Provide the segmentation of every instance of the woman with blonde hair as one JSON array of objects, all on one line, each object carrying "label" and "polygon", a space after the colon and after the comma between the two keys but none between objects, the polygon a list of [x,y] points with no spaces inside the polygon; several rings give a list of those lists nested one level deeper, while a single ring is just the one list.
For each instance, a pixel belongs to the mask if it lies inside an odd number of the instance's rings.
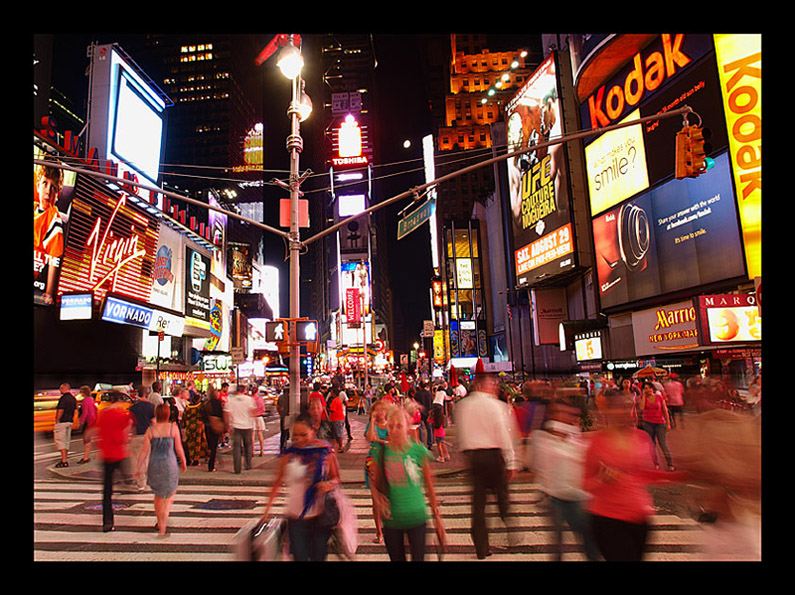
[{"label": "woman with blonde hair", "polygon": [[[425,499],[427,495],[435,528],[441,547],[445,547],[446,537],[440,514],[429,463],[432,455],[425,446],[411,439],[409,433],[409,419],[404,409],[395,406],[388,408],[387,417],[388,438],[385,444],[378,444],[375,449],[373,482],[375,486],[376,513],[382,517],[384,541],[391,561],[406,561],[404,538],[408,538],[412,561],[424,561],[426,546],[426,527],[428,515]],[[422,494],[424,484],[426,495]]]}]

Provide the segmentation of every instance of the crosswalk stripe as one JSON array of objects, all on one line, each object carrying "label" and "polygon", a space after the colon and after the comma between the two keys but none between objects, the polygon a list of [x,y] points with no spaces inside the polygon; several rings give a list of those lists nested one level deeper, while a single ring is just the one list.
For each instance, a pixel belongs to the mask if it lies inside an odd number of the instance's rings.
[{"label": "crosswalk stripe", "polygon": [[[238,529],[264,512],[268,489],[262,486],[180,486],[169,519],[169,536],[160,538],[155,531],[152,494],[120,489],[114,495],[116,529],[108,534],[101,531],[102,486],[79,481],[35,481],[34,486],[34,559],[38,561],[84,560],[131,561],[234,561],[233,545]],[[541,493],[534,484],[517,484],[511,487],[511,518],[509,527],[504,526],[493,503],[486,506],[492,546],[498,548],[488,561],[545,561],[553,559],[553,535],[551,519]],[[471,506],[468,488],[463,482],[439,482],[436,486],[449,543],[445,561],[475,561],[474,550],[470,535]],[[671,515],[656,515],[653,519],[646,560],[689,560],[698,549],[703,532],[698,522]],[[344,488],[356,511],[360,543],[356,561],[389,561],[384,545],[373,543],[375,533],[370,494],[363,484],[350,484]],[[564,560],[585,560],[577,536],[564,526],[563,537]],[[427,560],[437,559],[433,546],[434,538],[428,537]],[[282,511],[284,497],[280,495],[275,504],[275,513]],[[329,555],[330,562],[339,558]]]}]

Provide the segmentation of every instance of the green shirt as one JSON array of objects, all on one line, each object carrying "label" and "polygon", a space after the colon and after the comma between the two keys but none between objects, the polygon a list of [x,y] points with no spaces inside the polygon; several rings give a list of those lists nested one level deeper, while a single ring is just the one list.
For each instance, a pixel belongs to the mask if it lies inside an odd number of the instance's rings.
[{"label": "green shirt", "polygon": [[[432,456],[424,445],[411,441],[407,452],[395,452],[387,443],[383,465],[388,488],[388,498],[390,503],[391,519],[384,519],[384,526],[392,528],[410,528],[426,523],[428,515],[423,488],[424,481],[423,468],[424,462]],[[382,444],[376,444],[375,460],[380,465]]]}]

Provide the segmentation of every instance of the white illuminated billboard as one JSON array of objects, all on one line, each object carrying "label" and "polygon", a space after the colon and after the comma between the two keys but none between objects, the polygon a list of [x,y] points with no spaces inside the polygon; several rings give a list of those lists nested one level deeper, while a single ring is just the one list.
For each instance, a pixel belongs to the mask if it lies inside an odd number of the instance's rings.
[{"label": "white illuminated billboard", "polygon": [[126,57],[118,46],[111,44],[93,47],[91,86],[91,108],[89,128],[89,145],[103,165],[108,162],[118,165],[120,178],[125,172],[137,174],[154,183],[158,182],[165,124],[164,119],[167,98],[130,59]]},{"label": "white illuminated billboard", "polygon": [[356,215],[360,213],[366,209],[366,199],[364,194],[356,194],[354,195],[342,195],[338,197],[339,213],[339,217],[344,217]]}]

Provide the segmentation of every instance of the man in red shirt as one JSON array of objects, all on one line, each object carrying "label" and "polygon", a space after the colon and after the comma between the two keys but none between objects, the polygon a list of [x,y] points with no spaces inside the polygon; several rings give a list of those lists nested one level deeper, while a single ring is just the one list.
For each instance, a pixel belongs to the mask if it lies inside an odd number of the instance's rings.
[{"label": "man in red shirt", "polygon": [[329,417],[333,432],[333,438],[337,445],[337,452],[343,452],[343,434],[345,430],[344,426],[345,420],[345,407],[339,394],[339,390],[336,386],[331,389],[329,396],[329,403],[328,401]]},{"label": "man in red shirt", "polygon": [[131,432],[134,422],[133,416],[125,409],[121,400],[123,394],[116,392],[110,394],[111,405],[98,413],[97,428],[100,453],[103,460],[103,532],[113,531],[114,521],[112,502],[113,476],[116,471],[121,469],[123,462],[127,457]]}]

